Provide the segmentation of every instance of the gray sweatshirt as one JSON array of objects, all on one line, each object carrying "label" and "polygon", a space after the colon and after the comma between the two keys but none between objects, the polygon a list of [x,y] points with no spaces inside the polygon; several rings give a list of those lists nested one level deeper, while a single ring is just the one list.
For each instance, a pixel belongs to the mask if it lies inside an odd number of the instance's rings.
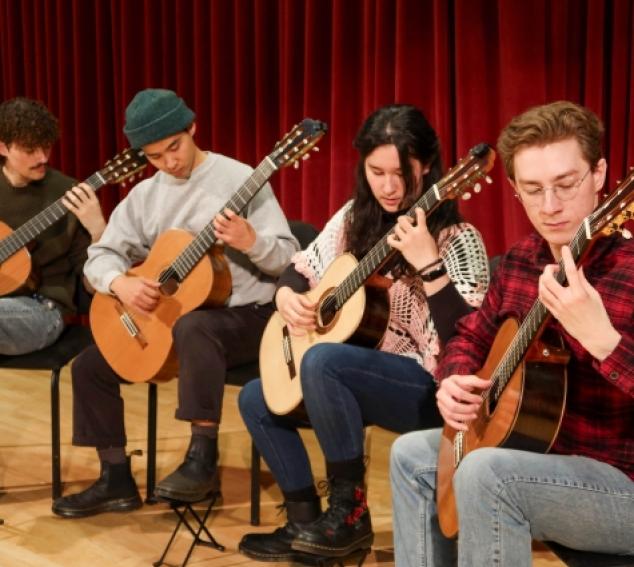
[{"label": "gray sweatshirt", "polygon": [[[205,160],[194,170],[188,180],[178,179],[159,170],[153,177],[140,182],[116,207],[100,240],[88,248],[88,259],[84,268],[85,275],[98,292],[107,293],[114,278],[127,272],[131,266],[144,260],[157,237],[169,229],[184,229],[196,235],[209,223],[252,173],[252,168],[228,157],[208,152]],[[299,247],[268,182],[256,195],[242,214],[248,219],[256,233],[256,242],[246,254],[226,246],[225,253],[228,260],[232,278],[232,292],[227,302],[227,306],[239,306],[254,302],[261,304],[270,302],[274,293],[276,279],[290,262],[290,258]]]}]

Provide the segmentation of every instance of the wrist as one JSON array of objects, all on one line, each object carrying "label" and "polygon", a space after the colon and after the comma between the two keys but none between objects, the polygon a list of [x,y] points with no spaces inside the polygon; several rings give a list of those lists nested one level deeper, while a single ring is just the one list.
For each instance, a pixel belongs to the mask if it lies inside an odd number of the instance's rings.
[{"label": "wrist", "polygon": [[596,335],[601,337],[599,343],[594,345],[588,350],[593,357],[602,363],[607,357],[611,355],[621,340],[621,335],[613,327],[610,332],[603,335]]},{"label": "wrist", "polygon": [[415,273],[421,278],[423,282],[429,283],[434,281],[447,274],[446,267],[442,258],[438,258],[438,259],[425,266]]}]

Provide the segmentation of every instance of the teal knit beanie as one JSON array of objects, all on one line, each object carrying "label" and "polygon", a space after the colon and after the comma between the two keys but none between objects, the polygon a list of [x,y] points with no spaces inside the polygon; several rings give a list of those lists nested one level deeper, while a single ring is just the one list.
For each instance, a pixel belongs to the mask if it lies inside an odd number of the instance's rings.
[{"label": "teal knit beanie", "polygon": [[170,90],[162,89],[146,89],[137,93],[128,106],[125,113],[126,122],[123,130],[133,148],[139,148],[145,145],[158,141],[187,129],[195,119],[195,114],[177,94]]}]

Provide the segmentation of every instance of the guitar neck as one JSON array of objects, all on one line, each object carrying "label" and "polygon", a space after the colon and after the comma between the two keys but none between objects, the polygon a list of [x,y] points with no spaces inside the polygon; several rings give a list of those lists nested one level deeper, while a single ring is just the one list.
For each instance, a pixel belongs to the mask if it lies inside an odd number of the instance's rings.
[{"label": "guitar neck", "polygon": [[[60,198],[22,225],[7,237],[0,242],[0,262],[3,262],[18,251],[59,220],[69,212]],[[83,182],[96,190],[107,183],[103,176],[97,172]]]},{"label": "guitar neck", "polygon": [[[492,375],[492,384],[489,389],[484,391],[482,395],[485,399],[491,395],[495,401],[499,397],[529,348],[545,324],[549,316],[548,310],[538,298],[526,316],[513,340]],[[593,240],[588,236],[589,232],[585,222],[578,230],[570,244],[570,250],[576,263],[587,249]],[[562,285],[566,280],[563,260],[559,260],[559,271],[555,275],[555,279]]]},{"label": "guitar neck", "polygon": [[[397,253],[387,242],[387,237],[394,232],[390,229],[363,258],[352,272],[337,287],[333,294],[336,302],[336,309],[339,310],[349,299],[387,260]],[[441,202],[438,186],[434,185],[424,193],[408,211],[406,215],[414,220],[416,216],[415,209],[419,207],[427,214],[433,211]]]},{"label": "guitar neck", "polygon": [[[216,242],[212,219],[196,237],[160,276],[159,283],[165,283],[174,276],[182,282],[185,278]],[[235,213],[240,214],[277,169],[273,161],[267,156],[257,167],[240,188],[220,210],[220,215],[225,209],[229,209]]]}]

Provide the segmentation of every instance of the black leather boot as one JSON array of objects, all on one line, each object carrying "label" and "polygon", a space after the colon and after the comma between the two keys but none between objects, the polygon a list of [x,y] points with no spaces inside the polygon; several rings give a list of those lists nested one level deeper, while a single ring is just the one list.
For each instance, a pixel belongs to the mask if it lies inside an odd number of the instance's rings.
[{"label": "black leather boot", "polygon": [[286,502],[287,520],[286,525],[277,529],[271,533],[256,533],[246,534],[242,539],[239,545],[239,551],[246,556],[259,561],[282,562],[297,562],[309,565],[319,565],[318,558],[314,555],[293,550],[291,546],[292,541],[302,527],[314,521],[320,516],[321,510],[319,497],[313,500],[301,502]]},{"label": "black leather boot", "polygon": [[155,495],[160,498],[193,503],[209,498],[220,492],[220,486],[217,465],[218,452],[217,447],[217,439],[212,439],[203,435],[193,434],[183,463],[172,473],[158,483],[155,489]]},{"label": "black leather boot", "polygon": [[129,456],[125,463],[117,464],[102,462],[100,478],[87,489],[78,493],[56,499],[53,504],[52,511],[57,515],[70,518],[80,518],[106,512],[125,512],[140,508],[143,504],[131,471]]},{"label": "black leather boot", "polygon": [[373,542],[373,535],[369,511],[367,505],[363,486],[357,482],[335,478],[330,481],[329,508],[317,521],[301,529],[292,543],[292,549],[329,557],[344,557],[360,549],[369,549]]}]

